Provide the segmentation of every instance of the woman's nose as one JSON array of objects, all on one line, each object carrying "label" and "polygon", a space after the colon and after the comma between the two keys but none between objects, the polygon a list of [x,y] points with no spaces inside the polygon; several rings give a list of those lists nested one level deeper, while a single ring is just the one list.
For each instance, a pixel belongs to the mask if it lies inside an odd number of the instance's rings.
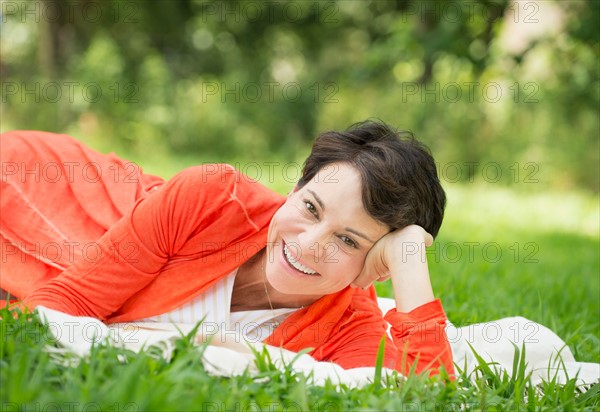
[{"label": "woman's nose", "polygon": [[327,239],[325,231],[315,227],[313,227],[298,234],[298,239],[301,256],[299,257],[305,260],[309,263],[317,263],[324,255]]}]

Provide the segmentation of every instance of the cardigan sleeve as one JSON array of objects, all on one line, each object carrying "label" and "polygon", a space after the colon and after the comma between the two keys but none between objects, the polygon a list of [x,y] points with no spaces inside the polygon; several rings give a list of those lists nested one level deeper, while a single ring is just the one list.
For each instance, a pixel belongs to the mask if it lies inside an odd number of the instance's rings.
[{"label": "cardigan sleeve", "polygon": [[[445,331],[446,316],[439,300],[432,301],[421,306],[408,313],[401,313],[392,308],[383,318],[375,300],[367,296],[356,295],[349,310],[349,316],[346,316],[337,332],[331,335],[326,345],[312,353],[317,359],[334,362],[346,369],[369,366],[375,366],[381,338],[385,337],[384,359],[383,366],[407,374],[413,369],[417,373],[428,371],[431,375],[439,373],[439,369],[442,365],[448,374],[454,375],[454,370],[451,349]],[[388,323],[392,325],[388,335],[386,331]]]},{"label": "cardigan sleeve", "polygon": [[405,373],[413,368],[417,374],[426,370],[430,370],[435,373],[439,372],[440,367],[444,367],[448,374],[454,375],[454,369],[451,348],[445,331],[445,327],[447,319],[440,300],[437,299],[418,307],[407,313],[397,312],[395,308],[387,312],[385,319],[391,326],[390,332],[398,352],[394,368]]},{"label": "cardigan sleeve", "polygon": [[235,185],[235,170],[230,166],[217,173],[213,172],[215,165],[203,165],[189,168],[181,172],[146,197],[141,199],[95,243],[92,248],[58,276],[23,299],[25,306],[31,309],[41,305],[76,316],[90,316],[103,320],[121,307],[126,300],[150,283],[159,273],[168,260],[183,246],[188,238],[210,224],[211,216],[218,211],[229,198],[228,186]]}]

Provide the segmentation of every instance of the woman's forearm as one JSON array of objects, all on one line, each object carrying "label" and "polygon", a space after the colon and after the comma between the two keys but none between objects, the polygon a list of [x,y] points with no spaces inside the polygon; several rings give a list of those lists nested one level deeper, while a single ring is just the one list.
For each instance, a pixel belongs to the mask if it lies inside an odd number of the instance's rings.
[{"label": "woman's forearm", "polygon": [[424,304],[435,300],[430,280],[425,249],[426,247],[425,242],[420,235],[417,234],[409,239],[403,239],[395,246],[396,251],[389,263],[392,282],[397,311],[406,313]]}]

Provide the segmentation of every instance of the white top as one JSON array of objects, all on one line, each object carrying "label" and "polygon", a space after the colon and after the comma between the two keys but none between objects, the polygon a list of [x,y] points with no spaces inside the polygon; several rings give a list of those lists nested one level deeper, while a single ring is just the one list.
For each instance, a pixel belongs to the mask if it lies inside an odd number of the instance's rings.
[{"label": "white top", "polygon": [[293,308],[288,308],[231,312],[231,299],[237,268],[228,275],[219,280],[210,288],[200,295],[183,305],[169,312],[138,320],[142,322],[158,322],[171,323],[196,324],[202,321],[199,332],[211,334],[219,330],[224,333],[238,334],[235,336],[244,336],[249,342],[259,342],[267,338],[282,321],[297,309]]}]

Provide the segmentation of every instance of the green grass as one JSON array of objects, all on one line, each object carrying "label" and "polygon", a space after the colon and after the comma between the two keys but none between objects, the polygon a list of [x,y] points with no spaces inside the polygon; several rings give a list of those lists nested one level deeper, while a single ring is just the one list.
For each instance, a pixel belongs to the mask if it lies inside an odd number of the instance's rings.
[{"label": "green grass", "polygon": [[[496,372],[483,362],[472,376],[462,373],[455,382],[440,377],[428,380],[417,376],[383,379],[361,389],[310,385],[310,378],[274,368],[263,353],[256,356],[261,375],[220,378],[208,376],[200,363],[200,349],[181,339],[172,358],[166,361],[151,351],[137,355],[115,348],[96,347],[89,359],[74,367],[67,367],[52,361],[52,356],[44,350],[49,335],[34,316],[23,315],[14,320],[4,309],[1,314],[0,407],[1,411],[24,410],[180,411],[191,410],[220,411],[291,411],[402,410],[406,411],[513,410],[600,410],[600,389],[598,385],[584,393],[579,392],[571,381],[561,386],[552,381],[532,388],[524,371],[522,353],[516,351],[514,375],[510,376]],[[579,361],[600,362],[600,274],[598,226],[598,197],[584,194],[538,193],[479,184],[469,186],[447,185],[449,200],[445,223],[435,245],[428,254],[433,285],[437,296],[441,297],[450,320],[459,325],[520,315],[547,326],[565,340]],[[149,172],[171,176],[177,167],[167,163]],[[266,183],[283,193],[290,189],[290,183],[279,181]],[[381,294],[391,296],[390,282],[376,286]]]},{"label": "green grass", "polygon": [[[436,292],[443,298],[449,319],[458,324],[487,321],[503,317],[520,315],[547,326],[565,340],[579,361],[600,362],[600,258],[598,198],[574,193],[520,193],[492,187],[450,187],[447,217],[436,251],[430,254],[432,277]],[[451,251],[461,245],[462,256],[458,261]],[[500,251],[502,255],[498,258],[495,251]]]},{"label": "green grass", "polygon": [[256,361],[260,373],[255,376],[246,375],[230,378],[211,377],[204,370],[199,357],[203,347],[194,347],[187,338],[180,339],[172,357],[166,361],[153,350],[137,354],[113,347],[95,347],[88,359],[68,368],[52,360],[52,356],[43,349],[46,344],[51,344],[50,335],[34,315],[12,318],[6,309],[2,309],[2,336],[0,377],[2,382],[1,407],[3,411],[35,410],[184,411],[192,410],[211,411],[303,411],[307,410],[326,411],[369,410],[379,411],[490,410],[599,410],[598,384],[583,394],[575,388],[572,380],[561,386],[552,381],[532,389],[525,372],[523,359],[517,350],[514,363],[518,366],[512,376],[498,373],[483,361],[471,377],[461,373],[457,381],[449,381],[446,376],[427,379],[414,375],[405,380],[395,375],[358,389],[328,384],[321,386],[310,385],[310,377],[293,373],[290,369],[280,371],[274,367],[264,353],[257,354]]}]

